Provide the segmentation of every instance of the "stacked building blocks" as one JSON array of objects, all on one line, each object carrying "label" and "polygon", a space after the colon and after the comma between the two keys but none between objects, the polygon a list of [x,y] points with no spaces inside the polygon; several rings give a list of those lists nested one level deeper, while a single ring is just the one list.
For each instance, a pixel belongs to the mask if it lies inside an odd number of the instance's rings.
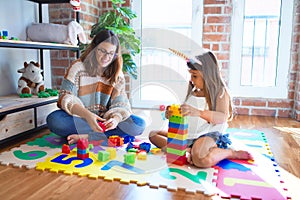
[{"label": "stacked building blocks", "polygon": [[89,144],[87,139],[79,139],[77,142],[77,157],[83,160],[87,158],[89,158]]},{"label": "stacked building blocks", "polygon": [[188,126],[187,123],[187,117],[183,117],[181,113],[180,112],[180,105],[174,104],[172,104],[169,108],[172,112],[172,116],[169,117],[168,139],[167,144],[167,150],[166,152],[167,162],[179,165],[183,165],[186,164],[186,155]]}]

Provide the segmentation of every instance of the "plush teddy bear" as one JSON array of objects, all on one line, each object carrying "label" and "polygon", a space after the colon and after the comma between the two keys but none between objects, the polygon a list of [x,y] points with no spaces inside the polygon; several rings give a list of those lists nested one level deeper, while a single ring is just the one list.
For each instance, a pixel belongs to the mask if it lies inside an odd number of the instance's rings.
[{"label": "plush teddy bear", "polygon": [[47,23],[32,23],[31,25],[27,27],[27,40],[41,42],[52,42],[64,44],[70,44],[76,46],[78,43],[77,36],[81,43],[86,44],[87,42],[86,36],[82,27],[79,23],[75,21],[71,21],[68,25],[59,24]]},{"label": "plush teddy bear", "polygon": [[17,72],[22,74],[18,81],[18,87],[17,92],[19,95],[22,94],[37,94],[42,91],[44,91],[44,82],[43,77],[41,73],[42,71],[38,62],[35,62],[31,61],[30,63],[24,62],[24,68],[18,70]]}]

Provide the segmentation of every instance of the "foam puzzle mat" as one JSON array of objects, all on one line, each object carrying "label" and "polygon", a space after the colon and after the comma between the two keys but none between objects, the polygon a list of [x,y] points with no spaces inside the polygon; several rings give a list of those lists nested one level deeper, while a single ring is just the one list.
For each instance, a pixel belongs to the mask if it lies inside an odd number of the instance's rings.
[{"label": "foam puzzle mat", "polygon": [[[148,185],[152,188],[158,188],[160,187],[175,191],[180,189],[190,193],[202,192],[206,195],[218,195],[224,198],[229,198],[233,197],[243,199],[290,199],[287,189],[284,186],[284,182],[281,178],[279,170],[265,136],[262,132],[255,130],[227,129],[234,144],[242,144],[254,153],[254,161],[229,160],[225,159],[212,168],[200,169],[190,165],[181,165],[170,164],[166,162],[166,155],[162,153],[153,154],[149,152],[145,160],[136,159],[134,164],[126,164],[123,156],[127,153],[125,145],[116,148],[116,157],[103,162],[98,160],[98,151],[108,149],[107,142],[103,141],[94,142],[89,154],[89,158],[82,160],[77,157],[76,145],[70,145],[70,154],[62,153],[62,146],[65,140],[52,133],[39,138],[0,154],[0,163],[3,165],[12,165],[16,167],[24,167],[31,169],[56,173],[61,172],[66,175],[70,175],[85,176],[92,179],[101,179],[123,183],[133,183],[142,186]],[[138,144],[145,141],[137,140],[132,143]]]}]

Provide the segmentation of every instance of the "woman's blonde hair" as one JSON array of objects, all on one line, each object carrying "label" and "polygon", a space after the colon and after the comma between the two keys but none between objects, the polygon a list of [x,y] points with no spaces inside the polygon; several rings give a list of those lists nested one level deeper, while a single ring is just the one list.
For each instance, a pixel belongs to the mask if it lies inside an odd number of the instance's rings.
[{"label": "woman's blonde hair", "polygon": [[[216,111],[216,106],[217,98],[220,98],[220,96],[225,95],[225,91],[229,96],[228,90],[221,76],[216,57],[212,52],[209,51],[201,55],[195,56],[199,63],[194,63],[193,66],[194,69],[201,71],[201,72],[203,76],[203,92],[209,107],[209,110]],[[189,84],[186,99],[192,94],[192,90],[194,86],[191,84]],[[230,97],[229,112],[229,121],[232,117],[232,102]]]},{"label": "woman's blonde hair", "polygon": [[116,52],[112,61],[105,69],[102,76],[108,79],[111,85],[112,84],[116,82],[119,75],[122,69],[123,62],[122,58],[121,53],[120,43],[118,38],[112,31],[108,30],[102,30],[94,37],[92,41],[87,48],[80,57],[80,60],[83,62],[86,69],[88,73],[92,76],[96,76],[98,73],[98,63],[96,58],[97,54],[97,50],[96,48],[99,44],[103,42],[107,42],[115,46],[116,46]]}]

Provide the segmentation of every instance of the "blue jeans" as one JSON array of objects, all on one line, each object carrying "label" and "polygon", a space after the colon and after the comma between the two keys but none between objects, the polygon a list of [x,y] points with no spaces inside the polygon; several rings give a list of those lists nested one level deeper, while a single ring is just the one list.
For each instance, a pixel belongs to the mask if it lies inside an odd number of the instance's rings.
[{"label": "blue jeans", "polygon": [[103,133],[95,132],[92,130],[86,120],[82,118],[70,115],[63,110],[57,110],[47,115],[47,124],[50,131],[54,133],[63,137],[67,137],[68,135],[75,134],[89,134],[89,140],[106,140],[109,136],[116,135],[122,137],[129,136],[137,136],[143,133],[146,124],[144,120],[136,115],[132,115],[124,121],[120,122],[116,128],[112,130],[107,131]]}]

